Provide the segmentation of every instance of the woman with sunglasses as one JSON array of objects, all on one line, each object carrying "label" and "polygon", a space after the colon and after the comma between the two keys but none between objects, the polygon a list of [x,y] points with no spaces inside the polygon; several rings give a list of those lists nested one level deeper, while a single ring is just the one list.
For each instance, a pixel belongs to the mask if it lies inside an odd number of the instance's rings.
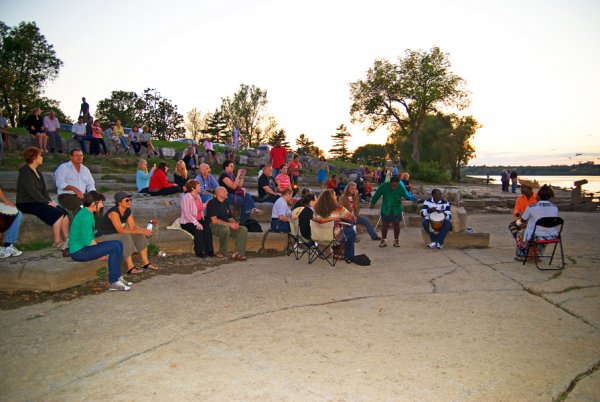
[{"label": "woman with sunglasses", "polygon": [[[103,242],[109,240],[119,240],[123,245],[123,255],[127,265],[127,274],[137,274],[143,272],[142,269],[149,269],[154,270],[158,269],[155,265],[149,262],[148,255],[148,242],[147,238],[152,236],[152,231],[136,225],[131,208],[132,200],[132,196],[125,192],[121,191],[116,193],[114,197],[116,205],[108,210],[100,220],[100,233],[99,242]],[[140,253],[143,265],[141,269],[135,266],[133,262],[132,255],[136,252]]]}]

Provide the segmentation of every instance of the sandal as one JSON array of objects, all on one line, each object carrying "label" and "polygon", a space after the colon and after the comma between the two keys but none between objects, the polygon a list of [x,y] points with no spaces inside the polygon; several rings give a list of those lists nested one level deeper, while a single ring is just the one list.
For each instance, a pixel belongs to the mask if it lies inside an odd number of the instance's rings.
[{"label": "sandal", "polygon": [[243,261],[247,260],[247,257],[240,255],[242,254],[236,253],[231,255],[231,260],[238,261]]},{"label": "sandal", "polygon": [[158,270],[158,267],[151,263],[148,263],[144,265],[143,264],[142,269],[157,270]]},{"label": "sandal", "polygon": [[360,238],[355,238],[355,243],[359,243],[360,242]]},{"label": "sandal", "polygon": [[214,254],[214,257],[221,259],[226,257],[225,256],[223,253],[219,252],[218,252]]},{"label": "sandal", "polygon": [[[134,266],[127,270],[126,274],[130,275],[133,274],[139,274],[143,272],[144,271],[140,268],[136,266]],[[137,270],[137,272],[132,272],[135,270]]]},{"label": "sandal", "polygon": [[387,244],[385,239],[382,239],[379,245],[380,248],[387,247]]},{"label": "sandal", "polygon": [[393,247],[398,247],[396,248],[400,247],[398,240],[396,239],[393,244]]}]

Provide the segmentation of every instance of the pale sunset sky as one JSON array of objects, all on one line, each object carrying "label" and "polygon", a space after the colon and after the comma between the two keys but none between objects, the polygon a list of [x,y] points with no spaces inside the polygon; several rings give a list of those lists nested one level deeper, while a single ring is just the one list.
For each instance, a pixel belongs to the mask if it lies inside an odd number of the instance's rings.
[{"label": "pale sunset sky", "polygon": [[183,115],[194,107],[206,113],[219,106],[221,97],[232,96],[242,82],[268,90],[268,112],[275,117],[291,144],[303,132],[325,151],[331,147],[331,135],[342,122],[352,134],[351,148],[368,143],[385,143],[386,131],[369,135],[359,126],[350,124],[349,82],[363,79],[377,57],[395,61],[409,49],[427,50],[436,45],[449,55],[453,72],[465,79],[471,95],[471,106],[460,113],[472,115],[483,125],[474,139],[478,157],[469,164],[567,164],[591,160],[600,163],[600,16],[600,1],[588,0],[516,0],[494,1],[441,0],[419,1],[348,0],[291,2],[259,0],[205,1],[66,1],[0,0],[0,20],[13,27],[22,21],[35,21],[64,64],[58,79],[47,86],[45,96],[59,100],[64,113],[73,117],[78,113],[81,96],[86,96],[94,114],[96,103],[115,90],[142,92],[146,88],[154,88],[177,105]]}]

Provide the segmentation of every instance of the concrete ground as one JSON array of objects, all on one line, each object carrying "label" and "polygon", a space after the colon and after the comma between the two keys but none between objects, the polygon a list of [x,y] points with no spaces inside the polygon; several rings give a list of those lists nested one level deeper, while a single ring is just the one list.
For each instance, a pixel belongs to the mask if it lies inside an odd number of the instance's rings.
[{"label": "concrete ground", "polygon": [[[356,252],[369,254],[373,266],[362,267],[341,262],[333,269],[320,260],[308,266],[306,259],[297,262],[291,257],[263,258],[219,266],[189,275],[162,275],[137,283],[131,292],[108,292],[65,303],[47,303],[0,312],[0,400],[12,401],[29,400],[140,400],[381,401],[551,401],[560,397],[568,401],[600,401],[600,230],[600,213],[567,213],[564,239],[568,266],[561,272],[539,272],[532,263],[525,266],[513,261],[514,246],[506,228],[511,216],[486,214],[470,216],[469,227],[492,234],[490,249],[429,251],[422,244],[419,228],[402,229],[401,248],[380,248],[364,234]],[[175,257],[180,264],[196,263],[192,257]]]}]

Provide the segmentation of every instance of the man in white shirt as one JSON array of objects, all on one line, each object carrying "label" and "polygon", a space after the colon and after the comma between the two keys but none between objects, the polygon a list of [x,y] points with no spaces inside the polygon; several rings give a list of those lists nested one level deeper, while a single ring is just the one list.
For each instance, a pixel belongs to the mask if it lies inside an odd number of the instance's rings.
[{"label": "man in white shirt", "polygon": [[81,150],[77,149],[73,149],[70,153],[70,161],[62,164],[55,170],[55,177],[59,204],[68,211],[73,216],[80,210],[85,192],[96,190],[95,182],[88,168],[83,165],[83,154]]},{"label": "man in white shirt", "polygon": [[43,121],[43,125],[46,129],[50,144],[50,152],[54,152],[55,148],[60,154],[63,151],[62,140],[59,134],[60,130],[60,122],[56,117],[55,112],[51,111],[44,117]]},{"label": "man in white shirt", "polygon": [[84,117],[80,116],[77,123],[73,124],[72,127],[73,139],[77,141],[80,145],[82,153],[86,152],[85,144],[86,130],[86,125],[84,122]]},{"label": "man in white shirt", "polygon": [[272,209],[271,222],[271,231],[279,233],[281,232],[286,233],[290,233],[291,231],[290,225],[291,209],[290,205],[292,198],[292,188],[287,188],[282,191],[282,195],[274,204]]}]

